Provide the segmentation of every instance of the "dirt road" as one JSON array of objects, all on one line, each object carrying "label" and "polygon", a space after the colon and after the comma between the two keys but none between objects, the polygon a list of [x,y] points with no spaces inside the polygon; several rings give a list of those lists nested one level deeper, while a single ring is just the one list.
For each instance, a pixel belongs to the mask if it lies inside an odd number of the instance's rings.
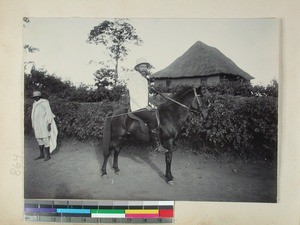
[{"label": "dirt road", "polygon": [[276,165],[265,162],[247,162],[240,160],[219,159],[181,150],[176,146],[173,157],[172,172],[175,179],[173,186],[167,184],[164,179],[165,163],[164,154],[155,154],[143,146],[125,146],[120,155],[119,159],[120,175],[114,174],[112,167],[112,160],[109,161],[107,170],[109,178],[105,179],[100,177],[100,169],[103,159],[99,144],[87,143],[76,141],[67,141],[63,142],[56,153],[52,155],[52,159],[46,162],[42,160],[34,160],[38,155],[38,146],[33,137],[25,137],[25,198],[72,199],[87,199],[138,200],[181,200],[204,201],[227,201],[250,202],[276,202]]}]

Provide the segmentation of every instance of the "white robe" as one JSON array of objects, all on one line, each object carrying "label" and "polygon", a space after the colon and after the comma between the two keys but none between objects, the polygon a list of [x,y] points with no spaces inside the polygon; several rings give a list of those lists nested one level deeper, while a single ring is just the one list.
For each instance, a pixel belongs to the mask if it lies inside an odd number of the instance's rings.
[{"label": "white robe", "polygon": [[[55,116],[52,112],[50,106],[49,101],[45,99],[41,99],[39,100],[34,102],[33,105],[31,117],[32,121],[32,126],[34,130],[35,136],[37,138],[43,138],[50,137],[50,152],[51,152],[56,148],[57,144],[57,136],[58,132],[54,118]],[[49,132],[47,126],[48,128],[48,124],[51,124],[51,131]]]},{"label": "white robe", "polygon": [[131,111],[135,111],[145,107],[148,106],[148,97],[149,99],[148,93],[149,95],[148,88],[148,83],[147,79],[142,76],[139,72],[136,71],[129,74],[129,78],[127,86],[128,90],[129,90],[130,102]]}]

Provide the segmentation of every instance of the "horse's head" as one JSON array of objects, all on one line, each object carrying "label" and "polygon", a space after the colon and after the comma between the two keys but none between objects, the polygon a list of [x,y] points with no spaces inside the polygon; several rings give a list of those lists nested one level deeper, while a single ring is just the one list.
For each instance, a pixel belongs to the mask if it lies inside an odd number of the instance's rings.
[{"label": "horse's head", "polygon": [[194,112],[198,114],[204,119],[208,116],[208,111],[211,105],[210,101],[208,99],[204,98],[201,88],[201,87],[197,88],[198,89],[194,88],[193,90],[194,94],[194,98],[192,103],[191,108],[193,111]]}]

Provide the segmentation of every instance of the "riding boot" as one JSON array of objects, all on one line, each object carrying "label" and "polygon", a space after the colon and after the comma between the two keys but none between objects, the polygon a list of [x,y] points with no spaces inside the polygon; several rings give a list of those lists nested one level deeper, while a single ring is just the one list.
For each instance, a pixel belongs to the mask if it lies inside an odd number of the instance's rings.
[{"label": "riding boot", "polygon": [[39,157],[36,158],[35,160],[36,160],[44,158],[44,154],[43,149],[44,149],[44,145],[39,145],[40,154]]},{"label": "riding boot", "polygon": [[51,159],[50,154],[50,147],[45,147],[45,153],[46,157],[45,157],[44,161],[47,161]]},{"label": "riding boot", "polygon": [[165,153],[169,151],[163,147],[160,142],[159,133],[159,129],[155,128],[157,129],[154,129],[150,130],[151,139],[154,151],[156,152]]}]

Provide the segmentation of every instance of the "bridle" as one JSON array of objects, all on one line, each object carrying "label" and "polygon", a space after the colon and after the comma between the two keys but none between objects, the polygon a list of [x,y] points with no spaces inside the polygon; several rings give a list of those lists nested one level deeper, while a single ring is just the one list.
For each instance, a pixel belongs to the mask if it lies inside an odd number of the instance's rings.
[{"label": "bridle", "polygon": [[198,104],[199,109],[202,105],[199,98],[201,96],[197,94],[199,93],[197,93],[195,88],[193,88],[194,94]]},{"label": "bridle", "polygon": [[[199,111],[196,110],[181,103],[167,96],[166,96],[158,91],[156,89],[156,92],[164,98],[173,102],[187,109],[191,112],[196,113],[194,114],[199,114]],[[197,93],[195,88],[193,88],[194,94],[194,99],[195,97],[199,108],[202,106],[201,102],[199,97],[201,96],[197,94],[199,93]]]}]

